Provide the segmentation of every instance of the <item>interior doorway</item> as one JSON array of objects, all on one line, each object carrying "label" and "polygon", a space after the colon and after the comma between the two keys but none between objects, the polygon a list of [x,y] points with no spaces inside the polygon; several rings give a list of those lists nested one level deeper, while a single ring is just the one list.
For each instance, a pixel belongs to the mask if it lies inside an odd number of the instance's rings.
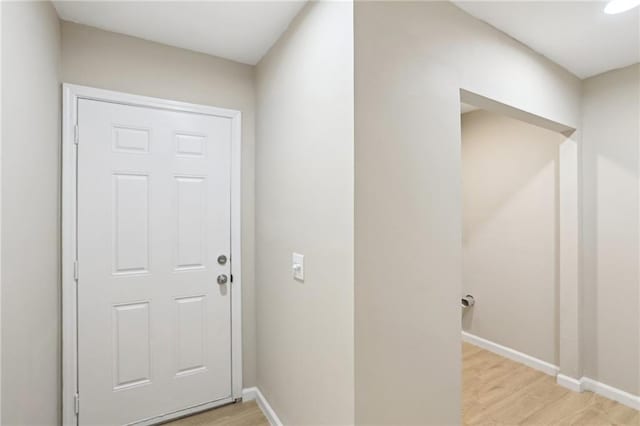
[{"label": "interior doorway", "polygon": [[573,130],[545,119],[469,92],[461,91],[461,165],[463,208],[461,315],[463,372],[463,424],[485,424],[489,422],[518,424],[531,419],[543,423],[556,414],[545,411],[545,407],[571,391],[556,384],[557,377],[580,367],[570,355],[579,348],[573,346],[579,335],[579,322],[570,313],[579,312],[577,271],[578,223],[577,194],[577,147],[572,137]]},{"label": "interior doorway", "polygon": [[553,365],[557,365],[557,312],[558,252],[559,146],[565,139],[564,135],[500,114],[481,109],[474,109],[462,114],[463,251],[462,288],[464,295],[470,294],[478,303],[464,311],[462,319],[463,333],[468,340],[478,337],[503,345]]}]

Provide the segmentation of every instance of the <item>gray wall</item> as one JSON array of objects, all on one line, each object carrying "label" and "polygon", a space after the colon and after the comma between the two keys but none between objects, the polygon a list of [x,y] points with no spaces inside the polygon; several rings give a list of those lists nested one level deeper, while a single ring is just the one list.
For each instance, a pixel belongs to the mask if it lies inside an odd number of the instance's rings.
[{"label": "gray wall", "polygon": [[639,272],[638,268],[639,254],[638,146],[640,138],[640,64],[586,79],[583,84],[583,152],[582,156],[583,174],[583,277],[585,312],[583,327],[585,376],[640,396],[640,347]]},{"label": "gray wall", "polygon": [[254,131],[255,112],[253,80],[254,67],[210,56],[68,22],[62,22],[62,80],[65,82],[137,94],[240,110],[242,115],[242,199],[243,313],[243,376],[245,388],[256,384],[254,285]]},{"label": "gray wall", "polygon": [[[258,142],[256,159],[257,327],[258,386],[285,424],[306,425],[344,425],[353,423],[353,145],[353,4],[349,2],[313,2],[306,6],[287,31],[257,67]],[[291,263],[292,251],[305,254],[305,282],[292,279]]]},{"label": "gray wall", "polygon": [[355,346],[356,422],[360,424],[460,424],[460,302],[462,257],[459,88],[463,88],[523,110],[576,128],[580,118],[580,82],[576,77],[493,28],[471,17],[447,2],[356,2],[355,13]]},{"label": "gray wall", "polygon": [[60,422],[60,337],[59,242],[59,196],[60,102],[60,25],[55,11],[50,2],[2,2],[2,261],[2,425],[54,425]]},{"label": "gray wall", "polygon": [[561,134],[499,114],[480,110],[462,114],[462,143],[463,249],[462,294],[472,293],[478,302],[473,308],[465,310],[463,316],[463,329],[473,334],[551,363],[557,365],[556,342],[557,314],[557,270],[558,262],[557,243],[559,146],[567,138]]}]

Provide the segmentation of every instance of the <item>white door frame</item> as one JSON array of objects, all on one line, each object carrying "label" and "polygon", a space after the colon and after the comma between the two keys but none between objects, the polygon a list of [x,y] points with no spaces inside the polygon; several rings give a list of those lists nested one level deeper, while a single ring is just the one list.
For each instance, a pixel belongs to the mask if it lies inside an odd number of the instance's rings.
[{"label": "white door frame", "polygon": [[63,425],[77,425],[76,407],[79,401],[77,395],[78,391],[77,300],[77,192],[77,127],[78,99],[87,99],[122,104],[230,118],[232,122],[231,162],[231,273],[234,280],[230,290],[231,302],[231,326],[232,394],[231,398],[191,408],[174,414],[179,416],[231,402],[242,397],[242,382],[241,267],[241,112],[233,110],[135,95],[64,83],[63,88],[62,192],[62,384],[62,399]]}]

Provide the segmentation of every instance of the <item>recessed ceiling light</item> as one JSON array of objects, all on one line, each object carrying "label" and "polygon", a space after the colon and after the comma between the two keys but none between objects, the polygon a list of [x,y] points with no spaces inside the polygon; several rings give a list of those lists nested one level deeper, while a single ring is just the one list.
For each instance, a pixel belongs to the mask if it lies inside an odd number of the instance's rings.
[{"label": "recessed ceiling light", "polygon": [[616,14],[624,12],[634,8],[640,5],[640,0],[610,0],[603,11],[608,14]]}]

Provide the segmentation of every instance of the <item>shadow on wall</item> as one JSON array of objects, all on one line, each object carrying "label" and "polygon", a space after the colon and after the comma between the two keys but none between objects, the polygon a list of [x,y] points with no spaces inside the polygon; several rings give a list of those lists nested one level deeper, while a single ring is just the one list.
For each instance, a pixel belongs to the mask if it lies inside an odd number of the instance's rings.
[{"label": "shadow on wall", "polygon": [[501,115],[482,110],[462,114],[463,212],[463,244],[467,242],[483,225],[489,221],[506,205],[515,200],[544,174],[553,173],[557,181],[558,146],[566,139],[564,135]]},{"label": "shadow on wall", "polygon": [[584,83],[582,154],[583,198],[583,242],[584,342],[585,348],[584,371],[586,376],[633,394],[640,395],[640,330],[639,241],[640,222],[639,187],[640,93],[639,88],[640,64],[588,78]]},{"label": "shadow on wall", "polygon": [[463,258],[463,294],[470,293],[479,301],[473,308],[465,309],[462,318],[462,329],[483,338],[555,364],[557,360],[558,241],[559,199],[559,147],[566,139],[565,135],[507,116],[483,110],[477,110],[461,115],[462,130]]}]

